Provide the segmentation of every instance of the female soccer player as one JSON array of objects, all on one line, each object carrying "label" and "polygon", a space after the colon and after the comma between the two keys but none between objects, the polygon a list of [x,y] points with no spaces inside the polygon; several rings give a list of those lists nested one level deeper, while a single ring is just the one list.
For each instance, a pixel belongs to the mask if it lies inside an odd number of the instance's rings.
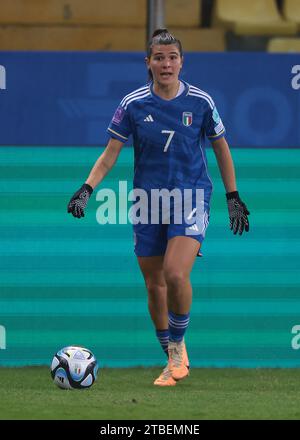
[{"label": "female soccer player", "polygon": [[[123,145],[132,133],[134,146],[134,188],[145,191],[149,198],[149,210],[146,221],[134,224],[135,250],[148,292],[149,311],[156,330],[157,337],[168,358],[168,364],[153,384],[161,386],[172,386],[189,374],[189,363],[184,340],[184,335],[189,323],[192,294],[190,275],[195,259],[199,252],[208,225],[210,200],[212,189],[203,144],[204,135],[211,141],[225,188],[231,228],[234,234],[249,230],[248,211],[237,190],[234,167],[230,151],[224,136],[225,130],[213,100],[207,93],[179,79],[179,75],[183,64],[182,43],[165,29],[155,30],[148,47],[146,62],[151,82],[125,96],[116,111],[108,128],[110,139],[106,148],[93,167],[86,181],[70,200],[67,211],[79,218],[84,216],[84,210],[94,189],[103,179],[115,163]],[[175,195],[174,190],[183,196],[187,194],[191,209],[187,212],[182,208],[186,200],[170,197],[168,206],[162,205],[151,206],[153,189]],[[182,221],[178,221],[178,210],[182,215]],[[200,203],[196,190],[201,190]],[[170,216],[165,222],[166,213]]]}]

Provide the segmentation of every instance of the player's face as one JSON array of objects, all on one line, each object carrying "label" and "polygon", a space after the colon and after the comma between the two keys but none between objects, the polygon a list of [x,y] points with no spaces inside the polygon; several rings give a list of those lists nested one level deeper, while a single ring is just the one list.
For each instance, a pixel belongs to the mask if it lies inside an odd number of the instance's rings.
[{"label": "player's face", "polygon": [[180,70],[182,66],[182,58],[178,49],[177,46],[172,44],[173,45],[157,45],[153,46],[152,51],[150,58],[146,58],[147,66],[151,69],[154,81],[162,85],[170,85],[174,82],[177,82]]}]

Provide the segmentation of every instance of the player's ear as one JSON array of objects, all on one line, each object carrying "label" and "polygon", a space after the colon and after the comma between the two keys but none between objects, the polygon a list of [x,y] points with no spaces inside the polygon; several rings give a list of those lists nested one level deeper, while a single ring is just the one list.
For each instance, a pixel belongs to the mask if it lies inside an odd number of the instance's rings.
[{"label": "player's ear", "polygon": [[145,57],[145,62],[147,66],[147,68],[149,68],[150,60],[148,57]]},{"label": "player's ear", "polygon": [[181,60],[181,69],[183,66],[184,58],[182,55]]}]

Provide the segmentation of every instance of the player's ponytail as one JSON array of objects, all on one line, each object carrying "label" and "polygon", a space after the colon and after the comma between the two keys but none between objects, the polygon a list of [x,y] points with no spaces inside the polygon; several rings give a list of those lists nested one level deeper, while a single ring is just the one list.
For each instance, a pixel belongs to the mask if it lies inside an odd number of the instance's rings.
[{"label": "player's ponytail", "polygon": [[[149,42],[148,44],[147,51],[147,57],[149,60],[152,54],[152,50],[153,46],[158,45],[169,45],[173,44],[176,45],[179,51],[181,57],[183,56],[182,45],[180,40],[176,38],[165,28],[160,28],[162,29],[157,29],[153,32],[152,37]],[[148,71],[149,77],[152,81],[153,77],[150,69]]]}]

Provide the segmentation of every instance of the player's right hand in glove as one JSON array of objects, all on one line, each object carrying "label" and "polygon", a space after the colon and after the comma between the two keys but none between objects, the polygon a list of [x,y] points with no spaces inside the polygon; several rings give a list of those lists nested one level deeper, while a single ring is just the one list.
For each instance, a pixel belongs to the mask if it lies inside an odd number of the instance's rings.
[{"label": "player's right hand in glove", "polygon": [[72,197],[69,202],[67,210],[69,214],[71,212],[74,217],[79,218],[84,217],[84,210],[93,191],[93,188],[88,184],[84,183],[81,187]]},{"label": "player's right hand in glove", "polygon": [[233,191],[235,192],[226,193],[226,196],[230,221],[230,228],[233,232],[235,234],[239,233],[240,236],[244,230],[247,232],[249,231],[249,223],[248,216],[250,213],[247,208],[244,202],[240,199],[238,191]]}]

